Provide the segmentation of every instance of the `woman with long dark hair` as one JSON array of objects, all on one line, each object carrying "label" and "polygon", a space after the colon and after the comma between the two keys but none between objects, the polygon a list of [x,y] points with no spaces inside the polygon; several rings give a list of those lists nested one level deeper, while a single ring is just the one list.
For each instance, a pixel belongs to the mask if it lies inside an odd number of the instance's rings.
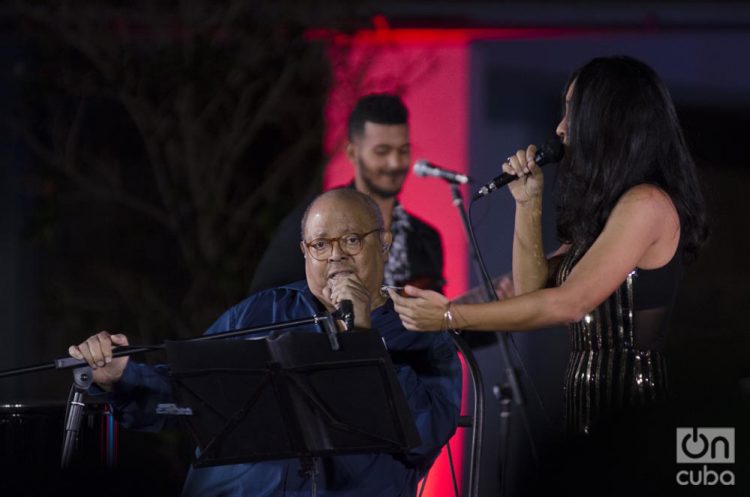
[{"label": "woman with long dark hair", "polygon": [[405,327],[421,332],[444,329],[521,331],[568,323],[571,337],[571,353],[565,380],[565,414],[568,431],[586,434],[608,411],[651,403],[666,397],[667,378],[663,350],[669,317],[684,263],[693,260],[707,235],[703,201],[696,174],[670,95],[662,81],[650,67],[630,57],[595,58],[573,74],[566,87],[564,115],[556,130],[567,149],[558,174],[557,225],[561,248],[549,259],[545,258],[541,236],[542,172],[533,160],[537,148],[532,145],[509,157],[502,170],[520,177],[508,185],[516,203],[513,249],[513,277],[516,296],[502,301],[472,305],[453,305],[439,294],[406,286],[405,297],[390,292]]}]

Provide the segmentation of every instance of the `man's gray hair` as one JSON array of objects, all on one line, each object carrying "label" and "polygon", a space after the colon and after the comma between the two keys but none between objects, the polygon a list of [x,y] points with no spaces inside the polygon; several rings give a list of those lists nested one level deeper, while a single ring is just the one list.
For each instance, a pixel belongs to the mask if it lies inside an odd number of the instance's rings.
[{"label": "man's gray hair", "polygon": [[300,228],[301,238],[304,241],[305,230],[309,212],[313,206],[320,200],[324,198],[332,197],[354,203],[358,203],[366,208],[372,219],[375,223],[377,229],[384,230],[384,222],[381,210],[371,197],[354,189],[348,188],[337,188],[324,193],[315,198],[308,206],[303,215]]}]

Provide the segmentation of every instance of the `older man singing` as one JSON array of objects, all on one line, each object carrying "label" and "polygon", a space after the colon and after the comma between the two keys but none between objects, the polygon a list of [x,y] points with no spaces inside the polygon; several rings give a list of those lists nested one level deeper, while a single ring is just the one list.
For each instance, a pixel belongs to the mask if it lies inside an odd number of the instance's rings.
[{"label": "older man singing", "polygon": [[[301,248],[305,261],[306,280],[256,293],[228,310],[208,329],[207,334],[247,327],[308,317],[324,310],[334,311],[343,299],[353,302],[355,327],[375,330],[382,336],[392,357],[397,377],[403,389],[423,444],[404,455],[378,454],[345,455],[323,458],[318,483],[318,495],[326,496],[415,496],[418,481],[426,472],[455,429],[460,405],[460,366],[450,337],[444,333],[413,333],[405,330],[389,299],[380,292],[392,234],[385,230],[380,209],[368,196],[351,189],[339,189],[322,194],[310,204],[303,219]],[[168,377],[168,366],[151,366],[111,356],[113,347],[129,344],[126,336],[103,331],[68,349],[71,356],[86,360],[93,369],[95,386],[92,393],[100,395],[110,402],[123,425],[132,429],[155,430],[163,428],[164,418],[155,414],[155,404],[171,401],[172,389]],[[300,473],[297,458],[257,463],[217,466],[190,470],[182,492],[187,496],[298,496],[311,494],[311,480]],[[304,331],[321,332],[317,327],[311,326]]]}]

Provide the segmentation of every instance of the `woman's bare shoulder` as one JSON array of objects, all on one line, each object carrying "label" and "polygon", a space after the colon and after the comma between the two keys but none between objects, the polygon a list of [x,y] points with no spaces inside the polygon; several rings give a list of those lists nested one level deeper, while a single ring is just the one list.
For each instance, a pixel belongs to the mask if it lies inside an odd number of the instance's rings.
[{"label": "woman's bare shoulder", "polygon": [[642,204],[645,208],[660,209],[668,209],[673,210],[676,214],[676,209],[672,200],[668,193],[656,185],[647,183],[643,183],[632,187],[624,192],[616,204],[635,202]]}]

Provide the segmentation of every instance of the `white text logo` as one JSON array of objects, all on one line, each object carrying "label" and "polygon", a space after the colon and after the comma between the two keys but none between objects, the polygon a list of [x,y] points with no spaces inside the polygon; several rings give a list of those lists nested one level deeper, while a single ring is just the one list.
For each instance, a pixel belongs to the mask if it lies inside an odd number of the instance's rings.
[{"label": "white text logo", "polygon": [[678,464],[694,464],[699,466],[679,471],[676,476],[676,480],[679,485],[735,485],[735,475],[730,469],[716,468],[709,468],[708,464],[733,464],[735,460],[735,428],[717,428],[693,427],[691,428],[676,428],[677,453],[676,458]]}]

